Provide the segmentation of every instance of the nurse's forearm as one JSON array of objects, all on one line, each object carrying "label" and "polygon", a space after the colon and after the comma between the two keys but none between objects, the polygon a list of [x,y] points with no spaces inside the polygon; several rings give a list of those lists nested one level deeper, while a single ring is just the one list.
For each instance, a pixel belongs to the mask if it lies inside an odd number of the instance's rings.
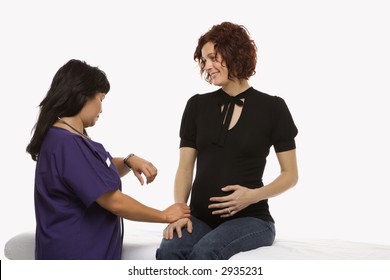
[{"label": "nurse's forearm", "polygon": [[112,159],[112,161],[114,164],[121,178],[127,174],[131,171],[124,163],[123,160],[125,158],[120,158],[116,157]]},{"label": "nurse's forearm", "polygon": [[165,214],[161,211],[147,206],[141,203],[127,195],[118,190],[113,192],[109,192],[103,195],[97,199],[97,203],[104,208],[109,211],[116,215],[124,218],[129,220],[138,221],[150,222],[163,223],[167,222],[167,218]]}]

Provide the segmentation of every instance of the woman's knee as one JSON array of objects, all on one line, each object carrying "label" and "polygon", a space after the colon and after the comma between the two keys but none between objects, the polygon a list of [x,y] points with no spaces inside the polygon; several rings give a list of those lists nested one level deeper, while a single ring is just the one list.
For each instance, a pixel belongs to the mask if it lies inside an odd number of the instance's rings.
[{"label": "woman's knee", "polygon": [[195,260],[220,260],[227,259],[220,253],[222,253],[223,245],[217,238],[217,240],[211,239],[206,237],[206,238],[201,239],[197,244],[196,243],[192,250],[189,258]]},{"label": "woman's knee", "polygon": [[156,251],[156,258],[157,260],[172,259],[172,252],[174,252],[174,242],[173,244],[172,240],[167,240],[163,239],[160,244],[160,246]]}]

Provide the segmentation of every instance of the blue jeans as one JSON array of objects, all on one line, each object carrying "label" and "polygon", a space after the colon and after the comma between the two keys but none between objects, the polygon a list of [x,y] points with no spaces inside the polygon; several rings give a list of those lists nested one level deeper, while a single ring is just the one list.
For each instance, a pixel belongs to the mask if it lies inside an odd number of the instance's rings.
[{"label": "blue jeans", "polygon": [[178,238],[176,231],[173,239],[169,240],[163,239],[159,247],[156,252],[156,260],[226,260],[237,253],[250,250],[264,246],[271,246],[275,238],[275,228],[274,224],[257,218],[249,217],[238,218],[227,221],[223,223],[214,229],[210,228],[206,223],[194,217],[190,217],[193,224],[193,232],[189,234],[185,227],[182,230],[182,237]]}]

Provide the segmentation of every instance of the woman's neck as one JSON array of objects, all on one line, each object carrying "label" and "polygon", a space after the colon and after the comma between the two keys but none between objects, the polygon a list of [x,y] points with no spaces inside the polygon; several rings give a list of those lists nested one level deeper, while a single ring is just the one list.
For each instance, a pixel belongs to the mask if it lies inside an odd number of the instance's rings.
[{"label": "woman's neck", "polygon": [[247,80],[242,80],[238,81],[238,80],[236,81],[232,81],[226,85],[224,86],[222,86],[222,90],[231,96],[235,96],[243,92],[249,88],[250,88],[250,86]]}]

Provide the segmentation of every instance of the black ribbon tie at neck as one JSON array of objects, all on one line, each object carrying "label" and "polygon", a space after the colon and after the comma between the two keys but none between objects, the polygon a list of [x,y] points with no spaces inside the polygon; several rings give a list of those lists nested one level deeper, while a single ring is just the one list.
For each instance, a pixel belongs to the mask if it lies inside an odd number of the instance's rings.
[{"label": "black ribbon tie at neck", "polygon": [[228,132],[235,106],[243,107],[244,103],[241,99],[245,99],[251,92],[249,89],[235,96],[231,96],[221,90],[217,93],[218,97],[218,104],[219,108],[224,105],[221,115],[222,115],[222,124],[216,137],[213,143],[217,144],[219,147],[223,147],[225,143],[226,137]]}]

